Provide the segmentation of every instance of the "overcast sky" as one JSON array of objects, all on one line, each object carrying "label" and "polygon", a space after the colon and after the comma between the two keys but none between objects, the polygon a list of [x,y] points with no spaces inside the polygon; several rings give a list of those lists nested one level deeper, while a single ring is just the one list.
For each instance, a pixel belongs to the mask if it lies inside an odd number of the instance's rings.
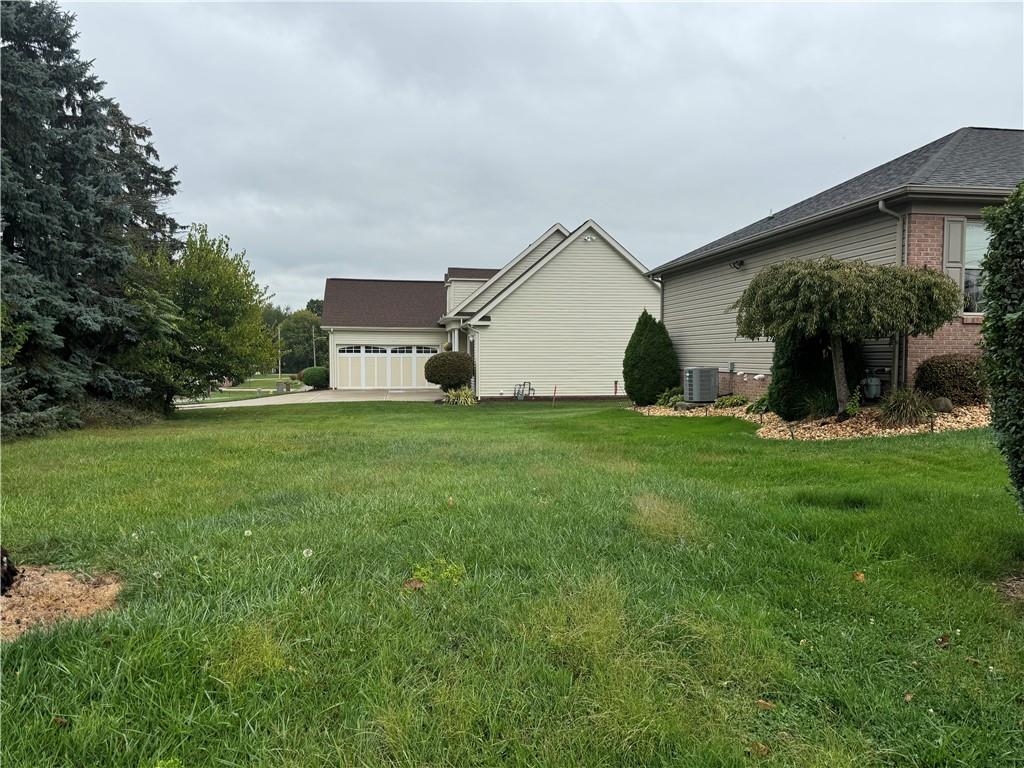
[{"label": "overcast sky", "polygon": [[258,276],[284,305],[303,306],[329,276],[440,279],[447,265],[500,267],[556,220],[570,228],[593,217],[645,264],[651,267],[965,125],[1021,128],[1024,109],[1024,54],[1022,4],[1003,4],[668,5],[262,4],[64,3],[78,15],[79,46],[130,116],[151,126],[164,163],[179,166],[180,191],[169,207],[181,222],[203,221],[247,252]]}]

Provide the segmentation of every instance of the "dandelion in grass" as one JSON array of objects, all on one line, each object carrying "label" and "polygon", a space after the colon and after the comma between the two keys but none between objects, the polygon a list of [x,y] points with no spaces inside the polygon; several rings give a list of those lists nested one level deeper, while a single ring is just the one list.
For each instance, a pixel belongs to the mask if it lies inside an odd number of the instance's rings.
[{"label": "dandelion in grass", "polygon": [[154,571],[152,575],[155,580],[159,580],[162,576],[162,573],[159,571]]},{"label": "dandelion in grass", "polygon": [[251,537],[252,535],[252,531],[248,529],[247,528],[244,532],[244,536],[247,537]]},{"label": "dandelion in grass", "polygon": [[313,553],[312,549],[307,548],[302,551],[303,556],[307,558],[311,557]]}]

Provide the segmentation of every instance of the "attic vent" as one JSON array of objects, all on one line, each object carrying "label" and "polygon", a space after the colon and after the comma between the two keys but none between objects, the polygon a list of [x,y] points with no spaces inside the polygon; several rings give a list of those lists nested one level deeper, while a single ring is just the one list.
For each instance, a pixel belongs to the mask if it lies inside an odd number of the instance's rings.
[{"label": "attic vent", "polygon": [[591,242],[597,239],[596,238],[596,237],[588,234],[582,237],[582,241],[587,242]]}]

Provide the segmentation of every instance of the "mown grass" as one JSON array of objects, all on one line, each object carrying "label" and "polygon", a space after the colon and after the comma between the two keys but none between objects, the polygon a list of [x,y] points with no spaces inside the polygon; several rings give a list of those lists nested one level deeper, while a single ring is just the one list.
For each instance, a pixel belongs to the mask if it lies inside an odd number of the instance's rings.
[{"label": "mown grass", "polygon": [[[1024,626],[1021,609],[1003,602],[991,585],[1024,563],[1024,523],[1011,504],[1005,471],[986,431],[829,443],[771,442],[756,439],[753,425],[725,418],[655,420],[609,405],[527,405],[447,409],[428,404],[361,403],[189,413],[150,428],[89,431],[11,444],[3,448],[3,544],[24,560],[121,573],[126,585],[119,611],[49,632],[31,632],[3,649],[3,762],[5,766],[228,766],[412,765],[1019,766],[1024,750]],[[402,588],[415,575],[423,589]]]}]

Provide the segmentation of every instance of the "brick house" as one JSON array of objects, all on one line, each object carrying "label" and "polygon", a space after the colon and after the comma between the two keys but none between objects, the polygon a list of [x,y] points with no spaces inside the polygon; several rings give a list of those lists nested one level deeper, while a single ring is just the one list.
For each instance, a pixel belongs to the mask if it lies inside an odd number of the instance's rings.
[{"label": "brick house", "polygon": [[1024,130],[963,128],[657,267],[648,274],[662,281],[662,316],[675,345],[681,366],[717,367],[722,391],[757,396],[764,392],[770,379],[773,344],[769,341],[737,338],[733,304],[757,271],[775,262],[792,258],[862,259],[875,264],[926,266],[946,272],[964,291],[964,312],[932,336],[872,340],[864,347],[866,367],[889,386],[912,382],[918,364],[932,355],[949,352],[977,352],[983,311],[981,259],[987,249],[988,235],[981,218],[982,207],[1002,202],[1024,177]]}]

